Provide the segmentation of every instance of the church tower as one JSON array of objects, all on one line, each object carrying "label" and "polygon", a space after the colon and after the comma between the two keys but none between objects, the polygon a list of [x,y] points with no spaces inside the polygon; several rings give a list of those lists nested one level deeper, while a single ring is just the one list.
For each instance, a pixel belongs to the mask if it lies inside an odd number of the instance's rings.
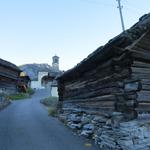
[{"label": "church tower", "polygon": [[52,57],[53,63],[52,61],[52,66],[55,71],[59,71],[59,57],[55,55],[55,56]]}]

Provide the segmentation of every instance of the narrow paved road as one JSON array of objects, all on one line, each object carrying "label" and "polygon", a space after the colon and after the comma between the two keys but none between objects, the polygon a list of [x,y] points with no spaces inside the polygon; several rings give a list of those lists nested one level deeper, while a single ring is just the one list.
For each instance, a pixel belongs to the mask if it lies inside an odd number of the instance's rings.
[{"label": "narrow paved road", "polygon": [[47,97],[48,93],[47,91],[43,90],[39,90],[33,95],[32,99],[17,101],[14,102],[4,110],[0,111],[0,150],[96,150],[98,149],[94,146],[90,147],[85,147],[86,140],[78,136],[74,135],[73,134],[71,130],[64,126],[56,118],[48,117],[47,112],[47,111],[44,106],[39,103],[40,99],[44,97]]}]

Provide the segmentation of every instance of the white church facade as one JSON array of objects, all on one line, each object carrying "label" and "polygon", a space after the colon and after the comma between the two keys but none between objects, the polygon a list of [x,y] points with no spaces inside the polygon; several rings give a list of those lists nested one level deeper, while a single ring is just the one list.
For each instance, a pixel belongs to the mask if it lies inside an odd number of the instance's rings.
[{"label": "white church facade", "polygon": [[52,96],[58,96],[57,88],[57,84],[56,77],[62,73],[59,69],[59,57],[55,55],[55,56],[52,57],[52,70],[50,70],[47,72],[38,72],[38,77],[36,81],[32,80],[34,81],[31,81],[31,88],[36,89],[42,89],[46,88],[50,90]]}]

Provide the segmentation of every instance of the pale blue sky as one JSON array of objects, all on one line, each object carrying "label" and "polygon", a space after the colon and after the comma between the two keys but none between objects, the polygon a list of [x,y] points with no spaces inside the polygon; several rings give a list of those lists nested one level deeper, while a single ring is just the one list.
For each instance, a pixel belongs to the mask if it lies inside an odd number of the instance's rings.
[{"label": "pale blue sky", "polygon": [[[51,57],[56,54],[60,57],[60,69],[65,70],[71,68],[78,63],[98,47],[105,44],[109,40],[120,33],[122,31],[120,22],[119,13],[117,8],[117,4],[116,0],[0,0],[0,58],[13,62],[17,65],[28,63],[47,63],[51,64]],[[123,7],[123,12],[126,30],[128,28],[138,21],[139,17],[146,13],[150,13],[150,0],[122,0]]]}]

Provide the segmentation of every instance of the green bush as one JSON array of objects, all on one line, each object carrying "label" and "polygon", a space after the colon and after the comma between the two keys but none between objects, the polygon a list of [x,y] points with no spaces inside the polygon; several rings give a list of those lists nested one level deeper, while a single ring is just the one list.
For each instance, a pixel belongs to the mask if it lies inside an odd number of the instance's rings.
[{"label": "green bush", "polygon": [[29,95],[33,95],[34,94],[34,90],[32,88],[28,88],[27,91],[27,92]]}]

